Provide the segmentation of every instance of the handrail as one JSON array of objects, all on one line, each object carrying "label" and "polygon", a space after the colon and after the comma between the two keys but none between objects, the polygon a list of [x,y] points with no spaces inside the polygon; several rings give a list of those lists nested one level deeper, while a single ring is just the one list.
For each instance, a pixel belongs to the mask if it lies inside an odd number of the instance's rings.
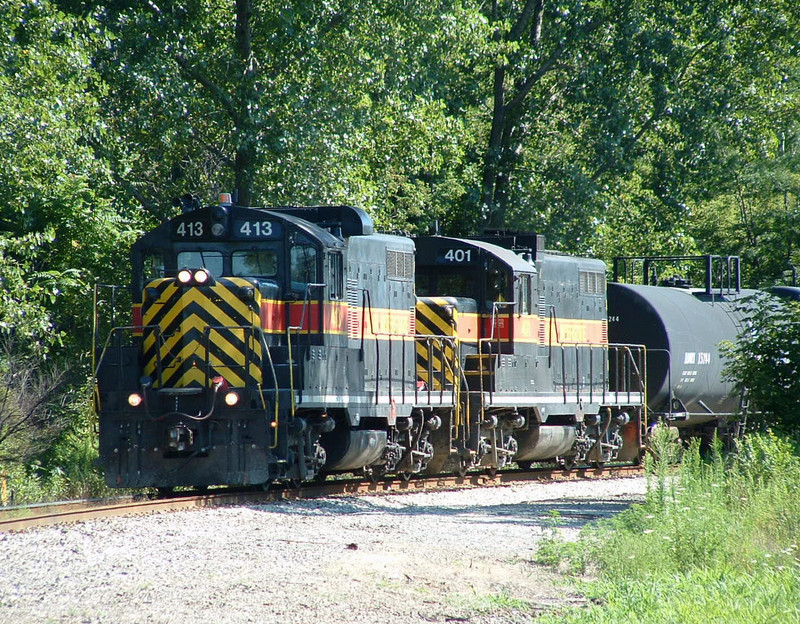
[{"label": "handrail", "polygon": [[[453,383],[450,392],[453,402],[455,414],[454,423],[457,427],[461,422],[461,405],[462,401],[461,394],[462,388],[467,386],[466,376],[461,365],[461,343],[457,336],[453,335],[425,334],[414,334],[415,343],[425,344],[428,355],[428,367],[427,374],[428,380],[426,392],[430,403],[433,391],[432,382],[435,371],[433,369],[433,342],[438,343],[442,354],[441,360],[442,366],[440,371],[441,375],[439,393],[440,403],[444,398],[444,394],[446,390],[447,372],[452,373]],[[445,348],[448,344],[454,353],[450,359],[445,356]],[[415,388],[415,401],[419,400],[419,388]],[[467,401],[465,407],[467,420],[469,415],[469,406]]]},{"label": "handrail", "polygon": [[[109,332],[100,355],[95,364],[93,376],[96,378],[112,338],[116,334],[125,331],[142,331],[146,329],[152,330],[159,334],[161,333],[161,327],[157,325],[150,325],[146,326],[138,325],[125,326],[113,327]],[[161,364],[160,349],[156,349],[158,381],[161,382]]]},{"label": "handrail", "polygon": [[[559,348],[561,352],[562,368],[561,375],[562,395],[565,403],[568,399],[568,390],[566,352],[570,349],[575,349],[576,355],[576,375],[575,379],[576,391],[576,396],[579,400],[581,393],[580,370],[580,349],[589,349],[590,379],[593,379],[594,353],[601,350],[604,354],[603,379],[603,393],[602,400],[606,399],[606,389],[609,380],[607,374],[609,367],[609,351],[625,354],[623,365],[625,370],[632,370],[639,380],[640,392],[646,395],[646,378],[638,362],[647,356],[644,345],[639,345],[616,343],[576,343],[560,343],[556,345],[551,345]],[[633,390],[631,381],[628,377],[624,384],[624,389],[616,392],[626,392],[629,397]],[[594,384],[589,382],[589,392],[590,400],[594,399]],[[638,352],[638,358],[634,355],[634,351]]]},{"label": "handrail", "polygon": [[559,336],[558,319],[555,305],[550,305],[548,308],[548,315],[550,330],[546,336],[548,343],[548,368],[552,368],[553,341],[552,337],[555,333],[556,344],[561,344]]},{"label": "handrail", "polygon": [[[210,379],[208,355],[210,350],[210,335],[211,331],[228,330],[243,330],[246,348],[248,344],[247,334],[256,335],[263,352],[266,356],[272,378],[274,397],[274,417],[275,427],[273,445],[269,448],[275,448],[277,444],[280,407],[280,392],[273,358],[266,340],[266,335],[262,328],[250,325],[240,325],[238,326],[210,326],[206,328],[204,349],[206,353],[205,387],[208,387]],[[114,335],[127,331],[153,330],[157,335],[155,339],[158,343],[161,332],[161,327],[157,325],[142,326],[138,325],[115,327],[111,329],[105,342],[103,348],[94,368],[93,375],[96,381],[101,365],[105,360],[106,354],[110,348],[110,344]],[[163,385],[161,377],[162,373],[160,348],[156,348],[157,365],[156,370],[156,377],[159,387]],[[257,382],[264,410],[267,410],[261,382]],[[245,352],[245,374],[248,375],[248,354]],[[116,365],[121,369],[121,362]],[[118,348],[122,348],[121,344]]]},{"label": "handrail", "polygon": [[[257,328],[253,327],[253,330],[258,332],[262,349],[267,355],[268,360],[273,380],[275,396],[274,399],[274,431],[273,442],[270,448],[276,448],[278,444],[279,414],[279,395],[280,397],[278,382],[273,360],[269,347],[266,342],[265,334],[262,328]],[[266,406],[264,402],[263,393],[259,382],[259,393],[262,399],[262,404],[266,413]]]},{"label": "handrail", "polygon": [[516,301],[512,301],[506,302],[497,301],[492,303],[491,324],[490,336],[488,339],[493,341],[496,322],[496,319],[498,315],[498,309],[501,307],[516,307],[517,303]]},{"label": "handrail", "polygon": [[[302,331],[305,324],[306,312],[309,306],[310,296],[310,290],[313,288],[324,288],[328,284],[322,283],[306,283],[303,304],[301,311],[300,325],[296,326],[288,325],[286,330],[287,344],[288,367],[290,391],[290,414],[293,418],[296,413],[296,407],[294,371],[294,362],[291,336],[293,331],[298,334]],[[307,338],[307,347],[310,347],[311,325],[310,321],[306,332]]]}]

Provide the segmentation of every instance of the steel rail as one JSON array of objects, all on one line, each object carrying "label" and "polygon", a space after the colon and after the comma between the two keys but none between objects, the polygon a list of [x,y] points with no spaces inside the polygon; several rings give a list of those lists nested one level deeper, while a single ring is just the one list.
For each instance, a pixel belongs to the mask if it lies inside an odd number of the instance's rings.
[{"label": "steel rail", "polygon": [[[618,478],[642,475],[642,466],[622,466],[607,466],[602,468],[578,467],[568,471],[556,468],[524,471],[499,471],[493,475],[476,472],[464,476],[446,475],[413,478],[407,481],[399,478],[388,478],[375,481],[344,479],[315,484],[309,483],[296,488],[279,488],[266,490],[244,489],[223,489],[201,493],[177,494],[169,497],[152,499],[134,499],[109,503],[71,501],[20,508],[9,511],[0,511],[0,533],[20,531],[28,529],[103,518],[146,514],[158,512],[237,505],[269,503],[285,500],[315,499],[327,496],[383,493],[387,494],[442,489],[456,489],[504,485],[533,481],[559,481]],[[19,517],[26,511],[34,511],[33,515]]]}]

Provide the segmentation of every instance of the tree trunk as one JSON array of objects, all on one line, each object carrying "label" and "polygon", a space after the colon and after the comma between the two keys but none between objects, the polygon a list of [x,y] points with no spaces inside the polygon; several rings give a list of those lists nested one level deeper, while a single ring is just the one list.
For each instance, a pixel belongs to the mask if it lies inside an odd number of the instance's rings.
[{"label": "tree trunk", "polygon": [[238,205],[251,206],[254,201],[255,172],[257,165],[257,154],[255,140],[255,130],[250,111],[250,104],[257,101],[258,95],[255,91],[256,61],[252,53],[252,0],[236,0],[236,24],[235,28],[236,54],[240,63],[242,78],[237,99],[237,113],[234,119],[234,128],[237,146],[234,167],[234,176]]}]

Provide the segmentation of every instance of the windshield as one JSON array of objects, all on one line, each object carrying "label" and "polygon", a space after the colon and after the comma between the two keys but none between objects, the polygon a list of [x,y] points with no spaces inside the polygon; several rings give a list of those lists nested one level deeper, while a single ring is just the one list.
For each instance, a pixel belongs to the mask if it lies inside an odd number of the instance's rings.
[{"label": "windshield", "polygon": [[443,296],[462,297],[479,299],[478,289],[479,285],[475,275],[474,269],[448,269],[440,266],[430,270],[426,267],[419,267],[417,273],[416,290],[417,296]]},{"label": "windshield", "polygon": [[276,277],[278,264],[276,251],[269,249],[267,250],[257,250],[235,251],[232,256],[232,274],[235,276],[258,277]]},{"label": "windshield", "polygon": [[213,277],[219,277],[223,275],[223,256],[221,252],[215,251],[182,251],[177,254],[177,269],[187,268],[192,269],[205,268]]},{"label": "windshield", "polygon": [[159,250],[148,253],[143,259],[142,272],[144,280],[149,280],[163,278],[165,274],[164,254]]}]

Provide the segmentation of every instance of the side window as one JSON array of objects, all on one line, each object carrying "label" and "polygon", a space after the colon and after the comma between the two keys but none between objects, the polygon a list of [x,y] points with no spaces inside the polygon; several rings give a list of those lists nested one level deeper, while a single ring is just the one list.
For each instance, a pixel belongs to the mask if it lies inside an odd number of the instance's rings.
[{"label": "side window", "polygon": [[143,259],[143,268],[142,273],[144,281],[147,281],[164,277],[165,273],[164,257],[162,252],[159,250],[148,253]]},{"label": "side window", "polygon": [[486,273],[486,294],[488,302],[506,301],[508,286],[508,273],[500,266],[491,266],[496,263],[490,263],[489,267]]},{"label": "side window", "polygon": [[531,276],[526,274],[519,275],[519,283],[517,307],[517,314],[531,314]]},{"label": "side window", "polygon": [[292,290],[300,291],[304,291],[307,283],[315,283],[318,281],[316,268],[317,264],[317,250],[306,237],[299,235],[296,240],[290,251],[290,276]]},{"label": "side window", "polygon": [[214,277],[219,277],[223,275],[223,257],[221,252],[217,251],[210,251],[194,250],[192,251],[182,251],[177,254],[177,267],[179,270],[183,268],[195,269],[204,268]]},{"label": "side window", "polygon": [[232,276],[263,277],[274,277],[277,273],[278,264],[276,251],[269,249],[256,250],[234,251],[232,255]]},{"label": "side window", "polygon": [[343,261],[342,254],[338,252],[332,252],[330,255],[330,282],[329,290],[331,299],[342,299],[344,295],[343,274]]}]

